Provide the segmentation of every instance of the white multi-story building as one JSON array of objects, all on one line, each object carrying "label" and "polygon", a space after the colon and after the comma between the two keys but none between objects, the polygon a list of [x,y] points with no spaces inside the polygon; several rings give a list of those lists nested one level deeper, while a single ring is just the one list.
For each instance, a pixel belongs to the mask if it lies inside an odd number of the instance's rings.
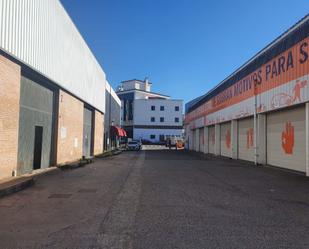
[{"label": "white multi-story building", "polygon": [[152,84],[146,79],[143,81],[133,79],[135,80],[123,81],[118,88],[117,93],[122,102],[122,106],[121,117],[124,129],[125,129],[129,138],[133,138],[135,140],[140,140],[149,141],[155,143],[165,141],[166,137],[171,136],[182,137],[183,131],[183,100],[170,99],[169,96],[157,93],[151,92],[151,88]]}]

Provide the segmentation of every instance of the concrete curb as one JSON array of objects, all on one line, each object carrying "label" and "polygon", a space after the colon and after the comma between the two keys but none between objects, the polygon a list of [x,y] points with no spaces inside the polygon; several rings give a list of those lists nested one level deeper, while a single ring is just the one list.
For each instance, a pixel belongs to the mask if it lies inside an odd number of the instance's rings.
[{"label": "concrete curb", "polygon": [[118,155],[122,153],[124,151],[120,150],[116,150],[111,153],[114,155]]},{"label": "concrete curb", "polygon": [[112,156],[118,155],[122,153],[122,150],[111,150],[113,151],[109,151],[105,152],[102,154],[95,156],[95,158],[104,158]]},{"label": "concrete curb", "polygon": [[64,165],[58,166],[59,169],[64,170],[70,170],[80,168],[92,163],[93,163],[95,158],[100,159],[100,158],[104,158],[120,154],[123,152],[120,150],[112,150],[114,151],[109,151],[99,155],[97,155],[93,158],[91,158],[81,159],[81,160],[70,163]]},{"label": "concrete curb", "polygon": [[92,159],[83,159],[79,161],[78,161],[68,164],[60,166],[58,166],[59,169],[64,170],[70,170],[80,168],[85,166],[89,164],[94,162],[94,160]]},{"label": "concrete curb", "polygon": [[19,178],[10,180],[10,181],[0,184],[0,198],[23,190],[33,185],[34,183],[35,182],[33,177],[21,177]]}]

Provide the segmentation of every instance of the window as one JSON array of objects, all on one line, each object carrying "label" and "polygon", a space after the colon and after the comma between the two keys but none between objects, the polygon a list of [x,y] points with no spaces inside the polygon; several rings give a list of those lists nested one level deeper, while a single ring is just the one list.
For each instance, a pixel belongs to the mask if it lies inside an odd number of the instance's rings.
[{"label": "window", "polygon": [[155,117],[151,117],[151,122],[155,122]]},{"label": "window", "polygon": [[176,124],[177,123],[179,122],[179,118],[177,116],[175,119]]},{"label": "window", "polygon": [[164,117],[160,117],[160,122],[164,122]]},{"label": "window", "polygon": [[129,107],[128,112],[128,118],[129,122],[131,120],[133,120],[133,100],[129,100],[128,103],[129,104],[128,107]]},{"label": "window", "polygon": [[155,139],[156,136],[154,135],[150,135],[150,139]]},{"label": "window", "polygon": [[179,111],[179,106],[175,106],[175,111]]},{"label": "window", "polygon": [[159,135],[159,138],[160,142],[164,142],[165,140],[165,136],[163,135]]},{"label": "window", "polygon": [[155,111],[155,106],[151,106],[151,110],[154,111]]},{"label": "window", "polygon": [[164,111],[164,106],[160,106],[160,111]]}]

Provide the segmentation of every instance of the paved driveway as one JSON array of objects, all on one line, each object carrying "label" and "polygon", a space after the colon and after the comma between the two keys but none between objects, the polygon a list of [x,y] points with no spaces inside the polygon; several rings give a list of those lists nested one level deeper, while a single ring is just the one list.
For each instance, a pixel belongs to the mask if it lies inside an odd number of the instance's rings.
[{"label": "paved driveway", "polygon": [[0,199],[0,248],[143,248],[147,249],[180,248],[186,249],[211,248],[309,248],[309,180],[302,176],[272,168],[258,167],[246,163],[225,159],[211,158],[203,159],[183,151],[153,149],[137,152],[126,152],[116,157],[98,160],[93,164],[76,170],[66,171],[55,171],[48,175],[39,177],[34,187],[6,198]]}]

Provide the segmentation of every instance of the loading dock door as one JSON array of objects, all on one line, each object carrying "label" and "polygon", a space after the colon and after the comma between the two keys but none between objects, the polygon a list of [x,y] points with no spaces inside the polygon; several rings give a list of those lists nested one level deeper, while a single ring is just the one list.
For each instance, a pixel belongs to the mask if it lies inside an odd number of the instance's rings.
[{"label": "loading dock door", "polygon": [[195,132],[195,151],[197,151],[198,153],[199,149],[199,129],[196,129]]},{"label": "loading dock door", "polygon": [[231,122],[226,122],[228,123],[222,123],[220,126],[220,138],[221,154],[222,156],[231,157],[232,150],[231,149]]},{"label": "loading dock door", "polygon": [[255,161],[254,154],[254,119],[255,118],[251,117],[250,118],[246,118],[244,119],[238,120],[238,158],[240,159],[254,162]]},{"label": "loading dock door", "polygon": [[192,130],[192,139],[191,140],[192,142],[190,146],[191,146],[191,150],[195,151],[195,135],[196,131],[194,130]]},{"label": "loading dock door", "polygon": [[84,118],[83,137],[83,156],[86,157],[90,157],[92,154],[92,150],[93,138],[92,134],[93,126],[92,122],[93,118],[93,111],[86,108],[84,108]]},{"label": "loading dock door", "polygon": [[202,129],[199,129],[199,152],[204,152],[204,128],[200,128]]},{"label": "loading dock door", "polygon": [[304,172],[306,171],[306,145],[305,122],[305,110],[304,106],[300,107],[287,110],[278,111],[267,115],[267,163],[270,165],[277,166],[290,169],[299,171]]},{"label": "loading dock door", "polygon": [[51,159],[54,155],[52,153],[53,140],[54,108],[54,91],[43,86],[23,76],[21,78],[19,121],[18,153],[18,174],[30,173],[33,169],[48,168],[51,164]]},{"label": "loading dock door", "polygon": [[215,152],[215,126],[210,126],[208,130],[209,132],[208,137],[209,153],[214,154]]}]

